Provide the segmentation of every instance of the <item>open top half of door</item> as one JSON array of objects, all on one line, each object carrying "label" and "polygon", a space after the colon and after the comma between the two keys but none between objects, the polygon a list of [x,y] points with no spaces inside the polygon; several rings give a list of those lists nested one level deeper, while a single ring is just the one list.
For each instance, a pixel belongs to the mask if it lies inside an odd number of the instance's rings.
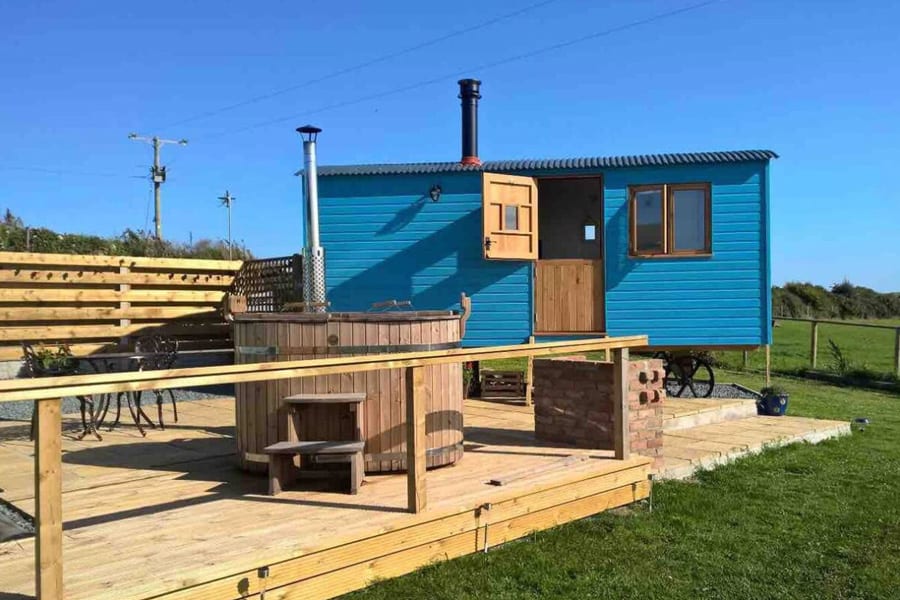
[{"label": "open top half of door", "polygon": [[536,180],[528,177],[484,172],[483,177],[483,238],[484,258],[498,260],[538,260],[538,196]]}]

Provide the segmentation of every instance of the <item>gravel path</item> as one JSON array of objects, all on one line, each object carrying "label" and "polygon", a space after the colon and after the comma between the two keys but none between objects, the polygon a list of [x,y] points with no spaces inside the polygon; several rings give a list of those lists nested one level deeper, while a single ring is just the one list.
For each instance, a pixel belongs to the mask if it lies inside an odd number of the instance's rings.
[{"label": "gravel path", "polygon": [[[726,383],[715,385],[713,390],[709,397],[713,398],[732,399],[750,399],[755,400],[759,398],[758,394],[737,384]],[[667,388],[667,392],[671,395],[678,391],[679,387],[677,384],[670,384]],[[682,397],[687,398],[693,397],[688,387]]]}]

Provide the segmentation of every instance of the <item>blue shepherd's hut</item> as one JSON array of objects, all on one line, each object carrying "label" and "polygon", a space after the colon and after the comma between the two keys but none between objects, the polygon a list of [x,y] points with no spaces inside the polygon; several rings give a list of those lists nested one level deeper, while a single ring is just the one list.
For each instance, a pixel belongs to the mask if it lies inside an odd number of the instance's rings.
[{"label": "blue shepherd's hut", "polygon": [[410,300],[415,309],[458,309],[461,291],[471,296],[472,310],[463,343],[468,346],[516,343],[535,337],[648,334],[653,347],[754,347],[771,343],[769,177],[769,162],[778,155],[768,150],[754,150],[554,159],[481,161],[477,154],[477,107],[480,81],[460,81],[463,110],[463,150],[461,161],[318,167],[320,241],[327,253],[326,287],[332,311],[369,310],[372,304],[390,299]]}]

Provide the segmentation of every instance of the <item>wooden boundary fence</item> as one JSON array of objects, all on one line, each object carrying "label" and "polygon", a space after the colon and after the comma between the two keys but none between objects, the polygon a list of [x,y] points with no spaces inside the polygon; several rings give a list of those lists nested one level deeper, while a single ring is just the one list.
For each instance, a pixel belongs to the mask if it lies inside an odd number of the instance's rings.
[{"label": "wooden boundary fence", "polygon": [[852,327],[860,327],[894,331],[894,347],[892,367],[895,373],[900,378],[900,327],[888,325],[883,325],[867,323],[860,323],[848,321],[820,319],[785,317],[776,317],[774,321],[788,321],[807,322],[811,324],[810,337],[810,367],[816,370],[818,359],[818,328],[820,324],[838,325]]},{"label": "wooden boundary fence", "polygon": [[237,261],[139,257],[0,252],[0,360],[14,360],[22,357],[21,342],[56,344],[68,344],[76,356],[113,349],[132,336],[154,333],[167,333],[182,340],[184,349],[230,348],[228,325],[224,323],[219,308],[224,294],[231,284],[242,263]]},{"label": "wooden boundary fence", "polygon": [[[418,513],[426,508],[425,398],[428,393],[422,374],[425,366],[460,362],[611,350],[617,373],[625,373],[630,348],[646,346],[648,342],[646,335],[518,345],[345,357],[310,360],[256,363],[153,371],[109,373],[33,379],[0,380],[0,402],[35,400],[38,404],[35,444],[35,573],[37,597],[43,600],[59,600],[63,599],[63,547],[61,424],[61,397],[66,396],[170,388],[191,385],[203,385],[265,381],[308,376],[331,375],[403,367],[408,390],[406,423],[408,511]],[[629,458],[627,431],[629,405],[627,376],[621,375],[615,381],[614,453],[617,460]]]}]

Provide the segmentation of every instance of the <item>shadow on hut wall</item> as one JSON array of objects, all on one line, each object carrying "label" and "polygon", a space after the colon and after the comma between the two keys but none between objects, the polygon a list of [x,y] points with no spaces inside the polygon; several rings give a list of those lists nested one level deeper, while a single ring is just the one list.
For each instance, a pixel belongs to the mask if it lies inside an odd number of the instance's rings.
[{"label": "shadow on hut wall", "polygon": [[606,253],[605,258],[606,280],[606,294],[614,290],[636,266],[638,262],[628,257],[629,241],[629,211],[628,202],[620,204],[606,224]]},{"label": "shadow on hut wall", "polygon": [[[482,212],[478,209],[470,211],[460,218],[410,244],[391,256],[381,260],[329,290],[329,299],[336,310],[366,310],[374,302],[387,299],[410,300],[416,309],[449,309],[458,307],[459,295],[463,291],[474,297],[480,292],[526,267],[527,263],[516,262],[484,261],[481,250]],[[410,224],[421,211],[426,203],[418,201],[401,210],[379,231],[379,235],[394,234]],[[448,257],[453,258],[451,273],[444,277]],[[440,269],[433,268],[441,261],[445,261]]]}]

